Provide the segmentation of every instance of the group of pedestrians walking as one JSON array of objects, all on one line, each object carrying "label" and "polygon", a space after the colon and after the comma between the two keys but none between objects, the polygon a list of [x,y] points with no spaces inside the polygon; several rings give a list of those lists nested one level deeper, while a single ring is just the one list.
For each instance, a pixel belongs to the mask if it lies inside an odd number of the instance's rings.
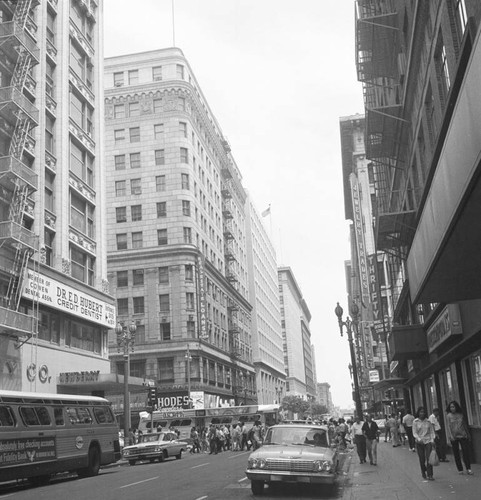
[{"label": "group of pedestrians walking", "polygon": [[[441,462],[450,462],[446,457],[446,436],[451,446],[458,473],[472,475],[470,456],[470,435],[468,425],[462,409],[456,401],[452,401],[447,405],[445,420],[445,433],[442,427],[439,409],[435,408],[429,418],[425,408],[421,405],[413,416],[409,410],[404,416],[394,414],[385,417],[385,442],[391,441],[393,447],[397,447],[408,442],[410,451],[416,452],[418,456],[422,478],[430,481],[434,480],[433,467]],[[377,445],[381,433],[372,416],[368,415],[364,421],[358,416],[351,428],[351,434],[361,463],[366,463],[366,455],[368,455],[371,465],[377,465]]]},{"label": "group of pedestrians walking", "polygon": [[264,429],[260,421],[256,421],[250,429],[243,421],[235,425],[218,425],[212,424],[199,430],[195,427],[192,427],[190,435],[192,446],[190,450],[190,454],[201,453],[217,454],[223,451],[232,450],[230,451],[254,450],[262,445],[264,434]]}]

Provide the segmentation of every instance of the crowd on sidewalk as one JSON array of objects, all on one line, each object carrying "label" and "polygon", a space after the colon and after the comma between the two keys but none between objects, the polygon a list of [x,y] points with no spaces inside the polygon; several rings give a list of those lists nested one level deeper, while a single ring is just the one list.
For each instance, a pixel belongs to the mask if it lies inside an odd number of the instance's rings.
[{"label": "crowd on sidewalk", "polygon": [[[441,462],[449,462],[446,454],[448,441],[450,444],[458,473],[472,475],[470,456],[470,433],[463,410],[456,401],[452,401],[447,405],[445,419],[440,418],[440,410],[435,407],[429,417],[424,407],[419,407],[414,415],[409,411],[404,414],[396,414],[386,415],[384,421],[384,442],[391,442],[393,448],[408,445],[410,451],[417,453],[422,479],[434,481],[434,468]],[[339,425],[334,429],[340,440],[347,441],[351,440],[356,449],[360,464],[365,464],[368,456],[371,465],[377,465],[377,446],[382,435],[381,430],[371,414],[363,418],[359,415],[351,425],[346,424],[347,429],[340,429]],[[441,422],[445,422],[445,428],[442,428]]]}]

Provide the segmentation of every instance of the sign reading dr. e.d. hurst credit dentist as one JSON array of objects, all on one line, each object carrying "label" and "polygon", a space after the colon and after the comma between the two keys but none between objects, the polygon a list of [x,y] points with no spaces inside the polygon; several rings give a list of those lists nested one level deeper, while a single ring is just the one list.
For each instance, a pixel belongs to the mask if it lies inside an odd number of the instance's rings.
[{"label": "sign reading dr. e.d. hurst credit dentist", "polygon": [[111,305],[103,301],[86,294],[39,273],[27,270],[26,278],[23,291],[23,296],[54,308],[88,320],[110,328],[114,328],[116,323],[115,312],[115,308]]}]

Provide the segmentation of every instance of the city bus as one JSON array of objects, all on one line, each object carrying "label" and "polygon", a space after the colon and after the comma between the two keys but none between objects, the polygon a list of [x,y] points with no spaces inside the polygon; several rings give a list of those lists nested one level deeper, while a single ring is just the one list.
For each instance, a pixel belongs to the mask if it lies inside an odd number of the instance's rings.
[{"label": "city bus", "polygon": [[53,474],[63,472],[75,472],[81,477],[96,476],[101,466],[118,461],[121,456],[118,424],[111,408],[110,402],[103,398],[90,396],[21,392],[0,390],[0,482],[28,478],[33,484],[47,484]]},{"label": "city bus", "polygon": [[250,429],[256,420],[260,420],[262,424],[268,427],[279,422],[280,405],[272,405],[252,405],[225,407],[198,409],[162,409],[151,413],[145,412],[140,412],[139,428],[143,433],[160,430],[165,431],[172,427],[179,431],[181,440],[189,440],[191,428],[195,426],[198,429],[212,425],[210,424],[235,425],[241,421]]}]

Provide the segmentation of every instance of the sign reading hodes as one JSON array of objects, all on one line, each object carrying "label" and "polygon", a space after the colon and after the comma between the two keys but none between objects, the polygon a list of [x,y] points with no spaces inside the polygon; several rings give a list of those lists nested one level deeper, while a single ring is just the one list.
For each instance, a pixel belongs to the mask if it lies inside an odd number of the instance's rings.
[{"label": "sign reading hodes", "polygon": [[38,302],[58,310],[64,311],[76,316],[110,328],[115,328],[116,322],[116,314],[115,307],[103,301],[86,294],[39,273],[27,270],[22,296],[32,300],[38,300]]}]

